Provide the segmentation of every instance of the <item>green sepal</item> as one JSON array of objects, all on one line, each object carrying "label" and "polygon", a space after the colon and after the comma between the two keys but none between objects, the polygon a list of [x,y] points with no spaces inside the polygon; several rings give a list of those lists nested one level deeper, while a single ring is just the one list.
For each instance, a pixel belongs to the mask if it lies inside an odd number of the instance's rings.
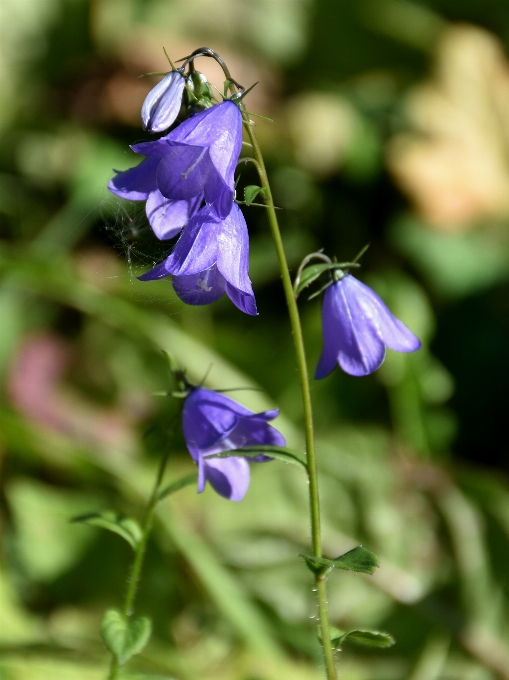
[{"label": "green sepal", "polygon": [[250,446],[226,451],[215,454],[204,456],[205,459],[210,458],[217,458],[240,457],[252,458],[263,454],[280,461],[293,464],[303,468],[307,471],[307,462],[303,455],[299,452],[288,448],[268,445],[260,445],[258,446]]},{"label": "green sepal", "polygon": [[172,483],[159,492],[158,497],[158,502],[177,491],[187,486],[196,484],[198,480],[198,476],[197,473],[193,473]]},{"label": "green sepal", "polygon": [[313,573],[323,572],[327,573],[334,568],[336,568],[372,575],[379,565],[379,561],[376,555],[362,546],[357,547],[338,557],[332,560],[326,558],[303,554],[299,555],[305,560],[307,565]]},{"label": "green sepal", "polygon": [[[333,626],[329,628],[331,641],[334,648],[339,648],[344,642],[353,642],[357,644],[380,648],[387,648],[393,646],[395,642],[394,638],[389,634],[384,632],[368,630],[358,629],[345,632]],[[317,631],[319,639],[322,640],[321,630],[318,626]]]},{"label": "green sepal", "polygon": [[111,511],[105,511],[101,513],[97,512],[89,513],[72,518],[71,522],[78,523],[83,523],[102,528],[115,533],[125,539],[134,550],[136,550],[142,535],[141,529],[138,523],[133,519],[124,515]]},{"label": "green sepal", "polygon": [[267,198],[267,190],[263,187],[255,185],[247,185],[244,190],[244,194],[245,204],[249,206],[259,194],[265,198]]},{"label": "green sepal", "polygon": [[107,648],[117,660],[119,665],[123,665],[133,656],[141,652],[147,643],[150,637],[152,628],[151,621],[146,617],[139,617],[135,619],[129,619],[116,610],[111,609],[106,611],[102,620],[100,628],[101,636]]}]

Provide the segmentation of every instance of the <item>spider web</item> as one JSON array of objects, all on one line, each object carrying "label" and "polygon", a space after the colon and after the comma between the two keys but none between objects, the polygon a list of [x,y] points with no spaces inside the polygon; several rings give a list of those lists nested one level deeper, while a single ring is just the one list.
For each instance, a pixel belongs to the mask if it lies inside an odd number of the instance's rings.
[{"label": "spider web", "polygon": [[[109,219],[105,220],[104,228],[113,247],[122,257],[127,266],[127,275],[135,291],[135,298],[147,302],[152,302],[156,299],[147,292],[143,292],[143,282],[139,282],[137,277],[148,271],[167,257],[173,248],[174,241],[162,241],[158,240],[151,228],[145,213],[145,202],[135,202],[123,200],[113,202]],[[168,285],[169,279],[159,283]],[[172,295],[168,289],[168,298]]]}]

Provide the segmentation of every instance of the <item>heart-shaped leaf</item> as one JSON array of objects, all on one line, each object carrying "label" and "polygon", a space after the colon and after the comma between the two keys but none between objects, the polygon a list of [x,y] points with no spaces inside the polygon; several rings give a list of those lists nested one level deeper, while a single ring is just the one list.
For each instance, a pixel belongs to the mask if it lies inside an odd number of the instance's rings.
[{"label": "heart-shaped leaf", "polygon": [[141,617],[134,619],[129,619],[116,610],[112,609],[106,611],[101,624],[100,630],[102,638],[107,648],[114,656],[120,665],[125,664],[132,656],[141,652],[149,640],[151,633],[151,621],[146,617]]}]

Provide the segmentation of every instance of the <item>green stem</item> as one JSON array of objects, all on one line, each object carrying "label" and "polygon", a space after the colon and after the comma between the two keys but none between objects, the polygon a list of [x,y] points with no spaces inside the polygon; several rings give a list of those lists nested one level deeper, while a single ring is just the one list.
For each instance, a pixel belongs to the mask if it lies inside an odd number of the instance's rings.
[{"label": "green stem", "polygon": [[[313,554],[318,557],[322,556],[319,494],[312,408],[308,372],[300,317],[290,275],[267,174],[262,154],[251,123],[245,123],[259,168],[260,181],[266,190],[267,213],[279,261],[284,289],[292,328],[299,371],[303,403],[309,489],[311,527]],[[315,577],[320,626],[323,651],[328,680],[337,680],[334,653],[331,642],[327,600],[326,582],[323,574],[317,573]],[[243,112],[244,121],[249,121],[247,114]]]},{"label": "green stem", "polygon": [[[155,510],[159,500],[159,493],[169,455],[169,449],[168,447],[160,462],[156,478],[148,504],[146,509],[144,521],[142,527],[142,534],[136,550],[123,609],[123,613],[128,621],[134,614],[134,603],[140,580],[149,537],[153,522]],[[119,669],[119,664],[117,659],[113,657],[111,663],[107,680],[116,680]]]}]

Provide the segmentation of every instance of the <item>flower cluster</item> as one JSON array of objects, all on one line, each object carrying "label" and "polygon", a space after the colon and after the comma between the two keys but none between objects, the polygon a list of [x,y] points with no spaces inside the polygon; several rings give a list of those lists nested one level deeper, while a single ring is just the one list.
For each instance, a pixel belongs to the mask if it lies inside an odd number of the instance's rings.
[{"label": "flower cluster", "polygon": [[[206,304],[218,299],[225,291],[235,305],[248,314],[257,315],[256,305],[249,275],[247,227],[241,212],[234,202],[234,174],[242,145],[242,115],[235,102],[227,100],[211,106],[185,120],[160,139],[133,145],[132,150],[146,158],[138,166],[116,174],[108,185],[109,190],[121,198],[136,201],[146,201],[146,213],[155,235],[162,240],[180,237],[174,250],[165,261],[140,278],[145,281],[173,274],[174,290],[188,304]],[[185,77],[178,71],[172,71],[149,93],[142,107],[143,126],[151,132],[161,132],[174,122],[180,109]]]},{"label": "flower cluster", "polygon": [[[182,424],[187,447],[198,468],[198,493],[203,492],[207,481],[211,484],[215,491],[229,500],[238,501],[242,500],[249,486],[250,474],[249,464],[245,457],[213,458],[206,457],[222,452],[249,446],[264,445],[285,446],[285,438],[267,422],[278,416],[278,409],[255,414],[234,401],[216,392],[199,387],[191,390],[184,402]],[[264,455],[249,458],[251,462],[265,462],[272,459]]]}]

